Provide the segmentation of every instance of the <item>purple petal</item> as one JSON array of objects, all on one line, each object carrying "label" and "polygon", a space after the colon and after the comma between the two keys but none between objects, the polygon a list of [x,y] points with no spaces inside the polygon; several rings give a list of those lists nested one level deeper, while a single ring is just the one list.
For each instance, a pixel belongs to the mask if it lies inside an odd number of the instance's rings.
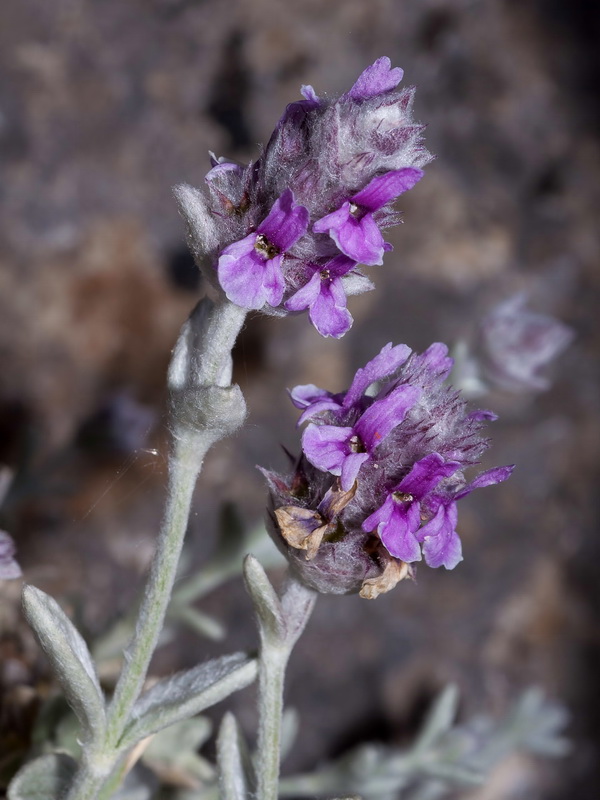
[{"label": "purple petal", "polygon": [[425,351],[420,355],[415,358],[414,365],[424,369],[441,379],[445,378],[450,372],[454,364],[454,360],[448,356],[448,349],[446,345],[438,342],[433,344]]},{"label": "purple petal", "polygon": [[310,85],[302,85],[300,91],[301,94],[305,99],[308,103],[310,107],[316,107],[320,105],[320,98],[316,94],[314,88]]},{"label": "purple petal", "polygon": [[341,481],[340,481],[342,490],[349,491],[352,487],[356,479],[361,466],[370,457],[368,453],[350,453],[345,459],[342,466],[341,475]]},{"label": "purple petal", "polygon": [[338,229],[331,229],[329,234],[343,254],[360,263],[370,266],[383,264],[383,256],[385,251],[383,238],[380,230],[371,214],[367,213],[358,220],[351,216],[347,223]]},{"label": "purple petal", "polygon": [[389,521],[394,511],[396,503],[390,493],[382,505],[374,512],[364,520],[361,527],[364,531],[369,532],[379,528],[379,526],[386,525]]},{"label": "purple petal", "polygon": [[378,355],[366,364],[364,368],[358,369],[343,402],[344,407],[348,408],[357,403],[363,396],[369,386],[376,382],[382,381],[390,376],[407,360],[411,353],[410,349],[407,345],[401,344],[393,347],[391,343],[387,343],[382,349]]},{"label": "purple petal", "polygon": [[335,338],[341,338],[351,327],[353,319],[346,307],[346,297],[340,278],[335,278],[331,281],[321,282],[320,292],[311,307],[309,314],[311,321],[319,333],[323,336],[331,336]]},{"label": "purple petal", "polygon": [[309,219],[309,213],[306,208],[295,203],[293,193],[290,189],[286,189],[273,205],[267,217],[257,228],[257,233],[262,234],[283,253],[290,249],[301,237],[307,231]]},{"label": "purple petal", "polygon": [[453,502],[448,505],[440,504],[437,513],[434,518],[424,525],[417,534],[419,540],[423,542],[423,553],[427,564],[431,567],[435,568],[443,566],[447,569],[453,569],[462,559],[462,548],[460,540],[455,530],[457,521],[457,505]]},{"label": "purple petal", "polygon": [[402,169],[393,171],[377,176],[371,180],[369,184],[351,198],[352,202],[371,211],[378,210],[396,198],[401,194],[410,189],[423,177],[423,170],[411,167],[407,167]]},{"label": "purple petal", "polygon": [[397,490],[412,495],[418,499],[422,499],[438,485],[440,481],[456,472],[462,465],[458,462],[450,461],[446,462],[438,453],[432,453],[415,463],[410,471],[400,483]]},{"label": "purple petal", "polygon": [[347,443],[354,433],[353,428],[324,425],[320,426],[310,424],[306,429],[302,438],[302,448],[308,460],[318,469],[329,472],[335,475],[341,475],[342,467],[348,453]]},{"label": "purple petal", "polygon": [[288,391],[293,404],[300,409],[306,409],[316,402],[334,397],[331,393],[313,384],[308,384],[304,385],[299,385]]},{"label": "purple petal", "polygon": [[309,281],[285,302],[285,308],[292,311],[301,311],[311,306],[318,297],[321,290],[321,278],[319,272],[315,272]]},{"label": "purple petal", "polygon": [[408,504],[398,503],[392,499],[395,508],[387,524],[379,526],[378,532],[382,542],[391,555],[408,563],[421,560],[421,552],[419,543],[415,536],[415,531],[419,528],[420,518],[420,511],[418,502]]},{"label": "purple petal", "polygon": [[228,246],[221,254],[218,261],[218,275],[220,284],[230,301],[242,307],[250,309],[260,309],[264,304],[268,295],[263,284],[265,276],[265,261],[253,247],[257,237],[254,233],[240,241]]},{"label": "purple petal", "polygon": [[323,411],[338,411],[341,407],[341,403],[335,398],[333,394],[311,384],[308,385],[298,386],[289,392],[292,401],[295,406],[300,409],[304,409],[304,413],[300,417],[297,423],[299,427],[306,420]]},{"label": "purple petal", "polygon": [[482,409],[478,409],[470,413],[467,418],[476,421],[495,421],[498,419],[498,415],[493,412],[489,410]]},{"label": "purple petal", "polygon": [[368,213],[359,219],[354,217],[350,212],[350,202],[345,202],[341,208],[322,218],[313,224],[313,231],[319,233],[328,233],[336,244],[340,251],[350,259],[366,265],[379,265],[383,263],[384,244],[382,235],[372,215]]},{"label": "purple petal", "polygon": [[504,481],[509,478],[513,471],[515,465],[504,466],[493,468],[482,473],[475,478],[471,483],[466,486],[455,496],[455,500],[461,499],[476,489],[496,484]]},{"label": "purple petal", "polygon": [[365,100],[380,94],[393,90],[401,82],[403,75],[403,70],[400,68],[391,69],[391,63],[389,58],[385,57],[381,57],[370,66],[364,70],[349,91],[345,96],[355,100]]},{"label": "purple petal", "polygon": [[345,275],[357,266],[357,262],[341,254],[336,256],[328,262],[326,263],[325,268],[330,274],[333,277],[341,277]]},{"label": "purple petal", "polygon": [[339,209],[321,218],[314,223],[312,230],[316,233],[320,233],[329,234],[332,228],[338,228],[344,225],[351,217],[349,201],[346,201]]},{"label": "purple petal", "polygon": [[285,287],[285,283],[281,267],[283,255],[278,255],[271,259],[267,259],[263,264],[263,283],[266,301],[273,307],[279,306],[283,298]]},{"label": "purple petal", "polygon": [[421,392],[419,388],[409,385],[402,385],[385,397],[377,400],[366,410],[356,424],[355,429],[365,446],[371,452],[385,439],[394,428],[402,422],[406,414],[419,399]]},{"label": "purple petal", "polygon": [[234,172],[241,176],[243,172],[243,168],[238,164],[231,162],[220,162],[218,161],[205,176],[205,181],[209,183],[216,178],[220,177],[225,173]]}]

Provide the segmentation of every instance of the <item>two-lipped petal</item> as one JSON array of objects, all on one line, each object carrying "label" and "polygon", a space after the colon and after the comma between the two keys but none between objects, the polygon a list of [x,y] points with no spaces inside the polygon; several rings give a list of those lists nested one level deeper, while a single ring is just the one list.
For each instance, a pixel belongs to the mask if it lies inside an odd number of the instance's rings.
[{"label": "two-lipped petal", "polygon": [[275,308],[282,302],[285,284],[281,266],[284,255],[301,237],[307,230],[309,217],[307,208],[295,203],[293,193],[288,188],[275,202],[269,213],[255,232],[228,246],[222,251],[218,261],[218,274],[220,283],[229,300],[245,308],[258,309],[267,303]]}]

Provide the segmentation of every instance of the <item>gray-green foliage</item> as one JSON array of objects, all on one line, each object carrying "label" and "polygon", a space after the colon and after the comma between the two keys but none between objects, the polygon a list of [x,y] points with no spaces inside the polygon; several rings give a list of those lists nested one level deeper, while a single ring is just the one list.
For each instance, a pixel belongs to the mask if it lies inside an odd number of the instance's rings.
[{"label": "gray-green foliage", "polygon": [[456,687],[447,687],[437,699],[414,745],[406,750],[371,744],[361,745],[312,775],[301,775],[283,779],[279,790],[282,796],[306,796],[359,795],[366,800],[393,800],[410,796],[436,798],[445,796],[453,789],[481,784],[495,764],[515,751],[522,751],[544,756],[559,756],[567,753],[569,745],[561,734],[568,718],[563,708],[547,700],[538,689],[530,689],[516,702],[504,719],[497,722],[488,717],[478,717],[462,725],[453,726],[457,703]]}]

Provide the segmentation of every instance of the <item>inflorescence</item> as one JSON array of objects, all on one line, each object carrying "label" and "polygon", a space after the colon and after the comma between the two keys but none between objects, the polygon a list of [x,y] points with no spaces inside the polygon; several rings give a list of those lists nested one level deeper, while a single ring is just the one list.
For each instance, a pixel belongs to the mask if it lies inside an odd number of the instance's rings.
[{"label": "inflorescence", "polygon": [[272,504],[271,533],[301,579],[318,591],[340,593],[359,591],[363,597],[375,597],[411,573],[411,565],[423,559],[429,566],[453,569],[462,559],[461,542],[457,533],[457,501],[477,489],[504,481],[513,472],[510,465],[482,472],[468,483],[463,470],[477,464],[490,443],[480,435],[484,424],[497,418],[491,411],[479,410],[469,412],[459,393],[445,383],[453,364],[445,345],[436,342],[421,354],[412,353],[406,345],[387,345],[363,368],[358,370],[347,393],[333,394],[313,385],[297,386],[291,393],[292,402],[302,411],[299,423],[309,422],[302,437],[302,454],[288,478],[264,471],[270,485]]},{"label": "inflorescence", "polygon": [[373,284],[360,270],[358,265],[380,265],[391,245],[385,242],[382,231],[400,221],[391,204],[419,181],[431,156],[421,143],[422,126],[412,121],[413,88],[397,89],[404,73],[383,57],[365,70],[349,91],[337,98],[318,97],[311,86],[302,87],[303,100],[289,104],[259,159],[244,166],[212,156],[212,168],[206,176],[208,196],[185,186],[176,190],[182,212],[189,219],[189,206],[194,205],[194,226],[190,226],[191,245],[209,280],[223,290],[229,300],[242,307],[276,315],[308,309],[310,320],[323,336],[341,337],[353,323],[347,307],[347,296],[373,289]]}]

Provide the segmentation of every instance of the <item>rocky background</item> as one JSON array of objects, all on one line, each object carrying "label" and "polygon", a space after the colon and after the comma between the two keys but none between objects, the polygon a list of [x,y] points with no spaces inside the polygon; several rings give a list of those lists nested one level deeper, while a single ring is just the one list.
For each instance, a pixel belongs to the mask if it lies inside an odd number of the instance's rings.
[{"label": "rocky background", "polygon": [[[418,580],[370,603],[356,598],[323,598],[289,670],[288,700],[301,711],[301,737],[287,765],[304,770],[364,739],[401,743],[411,735],[432,695],[449,680],[460,684],[463,714],[484,710],[500,713],[524,686],[536,683],[571,707],[573,754],[556,765],[520,759],[499,769],[479,798],[597,798],[600,720],[599,541],[596,520],[599,385],[597,311],[600,287],[597,211],[600,201],[598,16],[586,0],[303,0],[291,3],[263,0],[7,0],[0,11],[0,203],[0,460],[20,476],[1,520],[16,540],[26,578],[78,613],[93,635],[130,606],[152,553],[165,483],[164,374],[176,332],[204,289],[184,245],[184,230],[169,191],[179,181],[201,186],[210,150],[237,160],[251,159],[302,82],[331,93],[346,90],[364,67],[383,54],[405,69],[405,84],[417,84],[416,119],[428,123],[427,144],[437,156],[420,185],[402,198],[405,224],[396,231],[385,267],[371,270],[378,291],[350,301],[356,325],[341,342],[322,340],[305,319],[250,318],[236,350],[236,375],[251,408],[248,427],[212,452],[197,491],[189,538],[189,573],[210,556],[218,508],[232,499],[253,524],[263,514],[264,490],[254,464],[284,468],[280,444],[296,449],[295,414],[283,388],[308,381],[339,391],[356,369],[389,340],[423,348],[436,339],[451,342],[470,333],[483,312],[517,290],[527,289],[534,306],[571,324],[577,340],[555,367],[553,390],[532,397],[497,393],[485,403],[500,413],[489,464],[518,463],[512,480],[460,504],[465,561],[452,573],[419,569]],[[39,695],[50,690],[46,667],[18,615],[19,581],[0,584],[0,719],[5,750],[24,745]],[[184,630],[156,659],[155,672],[164,673],[229,649],[255,646],[248,602],[238,579],[213,593],[202,605],[230,629],[227,643],[210,643]],[[250,691],[233,703],[249,733],[255,723]]]}]

